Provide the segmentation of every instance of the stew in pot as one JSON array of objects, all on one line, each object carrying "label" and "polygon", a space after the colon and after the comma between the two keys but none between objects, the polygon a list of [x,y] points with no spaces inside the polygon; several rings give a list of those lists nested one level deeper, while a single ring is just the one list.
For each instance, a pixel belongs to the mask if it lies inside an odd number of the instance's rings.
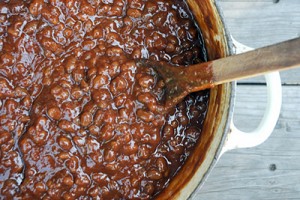
[{"label": "stew in pot", "polygon": [[166,61],[174,65],[186,65],[207,60],[205,50],[199,29],[196,25],[185,1],[176,0],[18,0],[1,0],[0,5],[0,173],[0,199],[147,199],[152,198],[166,187],[171,179],[185,162],[198,141],[208,104],[209,92],[205,91],[190,95],[166,115],[158,112],[161,106],[159,102],[163,95],[163,82],[159,81],[149,68],[137,69],[134,59],[145,59]]}]

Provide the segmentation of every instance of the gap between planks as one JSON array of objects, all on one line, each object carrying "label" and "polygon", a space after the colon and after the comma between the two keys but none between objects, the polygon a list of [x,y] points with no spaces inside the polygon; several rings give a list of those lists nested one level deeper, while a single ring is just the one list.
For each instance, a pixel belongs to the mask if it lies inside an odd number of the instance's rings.
[{"label": "gap between planks", "polygon": [[[275,129],[270,138],[263,144],[255,148],[234,150],[223,155],[211,173],[202,189],[197,191],[194,199],[201,200],[201,199],[220,200],[250,200],[257,199],[261,200],[280,199],[299,199],[300,195],[300,113],[300,87],[290,86],[283,86],[283,102],[280,117]],[[249,131],[257,126],[263,113],[263,109],[256,104],[266,104],[266,86],[257,86],[241,85],[237,87],[235,111],[235,122],[238,126]],[[244,112],[248,109],[252,110],[248,114]]]}]

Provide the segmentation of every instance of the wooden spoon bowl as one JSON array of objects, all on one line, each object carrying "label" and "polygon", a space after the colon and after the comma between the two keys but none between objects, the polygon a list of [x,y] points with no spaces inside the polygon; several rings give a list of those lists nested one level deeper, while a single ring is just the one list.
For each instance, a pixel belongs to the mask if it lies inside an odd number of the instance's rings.
[{"label": "wooden spoon bowl", "polygon": [[137,61],[137,67],[149,67],[154,69],[157,73],[157,77],[160,77],[165,82],[165,88],[164,105],[166,112],[180,102],[184,97],[193,92],[211,88],[217,85],[232,81],[256,76],[275,71],[284,70],[296,67],[300,67],[300,37],[292,40],[287,41],[270,46],[257,49],[249,52],[220,59],[188,66],[173,66],[165,62],[148,61],[144,60]]}]

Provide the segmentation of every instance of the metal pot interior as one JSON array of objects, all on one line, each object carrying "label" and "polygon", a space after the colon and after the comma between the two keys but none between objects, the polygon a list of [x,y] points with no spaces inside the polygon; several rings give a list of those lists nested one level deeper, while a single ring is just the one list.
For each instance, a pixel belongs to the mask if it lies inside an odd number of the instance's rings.
[{"label": "metal pot interior", "polygon": [[[208,112],[204,123],[203,130],[198,143],[194,151],[187,160],[177,175],[173,178],[168,187],[159,194],[155,199],[186,199],[190,197],[197,187],[202,185],[207,175],[216,162],[227,134],[232,114],[233,90],[233,84],[229,83],[212,88],[210,92],[210,96]],[[214,0],[187,0],[189,6],[195,18],[196,22],[199,26],[202,32],[209,60],[220,58],[229,55],[229,41],[226,35],[224,25],[217,6]]]}]

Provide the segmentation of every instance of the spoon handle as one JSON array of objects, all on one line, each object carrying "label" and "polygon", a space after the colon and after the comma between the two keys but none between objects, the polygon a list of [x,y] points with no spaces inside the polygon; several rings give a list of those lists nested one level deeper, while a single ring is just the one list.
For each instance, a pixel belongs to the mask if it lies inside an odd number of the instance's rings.
[{"label": "spoon handle", "polygon": [[293,68],[293,67],[300,66],[300,38],[296,38],[291,40],[280,43],[255,50],[241,54],[228,57],[212,61],[211,63],[212,83],[214,85],[220,84],[231,81],[260,75],[265,73]]}]

